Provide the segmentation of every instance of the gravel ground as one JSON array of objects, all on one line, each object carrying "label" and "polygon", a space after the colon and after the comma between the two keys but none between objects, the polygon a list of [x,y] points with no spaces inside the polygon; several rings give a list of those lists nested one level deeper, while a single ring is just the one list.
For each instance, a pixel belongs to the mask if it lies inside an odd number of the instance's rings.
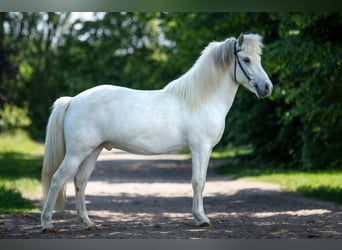
[{"label": "gravel ground", "polygon": [[[342,206],[336,204],[305,198],[298,194],[285,191],[278,186],[269,184],[236,180],[231,180],[226,177],[217,175],[214,171],[215,166],[222,164],[222,160],[211,160],[208,172],[204,196],[205,210],[214,226],[207,228],[198,228],[193,226],[191,211],[192,199],[191,176],[191,161],[179,155],[141,156],[114,150],[110,152],[102,152],[86,189],[87,208],[90,217],[98,225],[98,231],[85,231],[76,220],[74,190],[72,183],[68,183],[68,199],[65,212],[54,213],[53,220],[57,232],[50,234],[41,233],[39,213],[16,214],[0,214],[0,238],[28,238],[35,239],[44,238],[81,239],[102,238],[165,239],[169,238],[176,239],[210,238],[217,239],[244,239],[248,238],[257,239],[279,238],[286,239],[329,238],[342,239]],[[39,203],[39,197],[31,197],[35,202]]]}]

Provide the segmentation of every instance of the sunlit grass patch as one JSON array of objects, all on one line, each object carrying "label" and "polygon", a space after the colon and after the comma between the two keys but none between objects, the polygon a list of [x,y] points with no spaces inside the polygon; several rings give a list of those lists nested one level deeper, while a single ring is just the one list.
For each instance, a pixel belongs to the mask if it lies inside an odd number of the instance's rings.
[{"label": "sunlit grass patch", "polygon": [[245,155],[250,154],[253,150],[252,146],[244,146],[240,147],[230,147],[223,149],[216,149],[212,152],[211,157],[212,158],[223,158],[230,157],[241,156]]},{"label": "sunlit grass patch", "polygon": [[17,130],[13,132],[0,133],[0,153],[6,153],[11,152],[28,154],[33,155],[42,155],[44,150],[44,146],[42,143],[38,143],[32,140],[29,136],[27,132],[22,130]]},{"label": "sunlit grass patch", "polygon": [[323,170],[309,171],[288,169],[274,166],[273,168],[269,166],[265,167],[248,166],[247,164],[238,163],[229,165],[221,166],[217,171],[222,174],[228,175],[235,179],[240,179],[264,182],[278,184],[290,191],[294,191],[299,192],[306,196],[328,201],[336,202],[342,204],[342,170]]},{"label": "sunlit grass patch", "polygon": [[12,133],[0,134],[0,212],[25,212],[36,208],[31,201],[26,197],[39,196],[41,188],[40,180],[40,176],[42,164],[43,146],[42,144],[35,142],[23,131],[19,131]]}]

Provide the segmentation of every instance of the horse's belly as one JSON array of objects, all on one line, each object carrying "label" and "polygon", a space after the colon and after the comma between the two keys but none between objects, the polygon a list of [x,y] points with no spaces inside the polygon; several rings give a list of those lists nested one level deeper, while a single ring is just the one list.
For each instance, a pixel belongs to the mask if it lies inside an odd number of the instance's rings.
[{"label": "horse's belly", "polygon": [[187,147],[186,141],[181,138],[172,138],[167,136],[163,138],[164,137],[151,137],[137,136],[136,138],[132,139],[123,140],[123,138],[119,139],[121,140],[106,141],[101,145],[108,150],[115,148],[121,149],[125,151],[137,154],[157,154],[168,153],[183,149]]}]

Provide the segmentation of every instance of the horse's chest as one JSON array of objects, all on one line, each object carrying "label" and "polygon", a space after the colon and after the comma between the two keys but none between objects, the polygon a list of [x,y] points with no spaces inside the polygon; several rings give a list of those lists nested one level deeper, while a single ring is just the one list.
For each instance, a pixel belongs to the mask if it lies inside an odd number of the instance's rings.
[{"label": "horse's chest", "polygon": [[223,134],[225,126],[225,121],[224,116],[221,115],[214,112],[207,112],[202,114],[196,118],[192,119],[192,126],[190,126],[189,132],[191,137],[198,137],[199,140],[205,140],[213,146],[217,144],[220,140]]}]

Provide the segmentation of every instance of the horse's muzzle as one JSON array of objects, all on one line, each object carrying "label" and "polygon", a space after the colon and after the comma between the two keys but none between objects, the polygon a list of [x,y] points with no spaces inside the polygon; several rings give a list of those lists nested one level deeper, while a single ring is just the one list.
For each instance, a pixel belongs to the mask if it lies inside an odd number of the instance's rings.
[{"label": "horse's muzzle", "polygon": [[261,82],[259,83],[255,82],[254,86],[256,90],[256,94],[258,98],[264,98],[269,96],[270,95],[271,95],[273,88],[273,84],[270,82]]}]

